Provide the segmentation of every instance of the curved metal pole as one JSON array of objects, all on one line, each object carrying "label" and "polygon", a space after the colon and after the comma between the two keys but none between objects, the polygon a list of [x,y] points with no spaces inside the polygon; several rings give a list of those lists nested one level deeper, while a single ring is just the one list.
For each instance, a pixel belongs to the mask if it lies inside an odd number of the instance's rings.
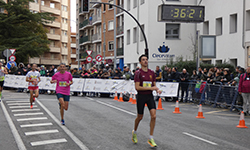
[{"label": "curved metal pole", "polygon": [[133,15],[123,8],[117,5],[108,3],[100,2],[91,2],[89,3],[98,4],[102,4],[111,5],[120,9],[124,11],[131,17],[132,17],[137,24],[139,26],[144,38],[145,42],[145,49],[149,50],[148,49],[148,44],[146,36],[143,29],[142,28],[140,24],[137,20]]}]

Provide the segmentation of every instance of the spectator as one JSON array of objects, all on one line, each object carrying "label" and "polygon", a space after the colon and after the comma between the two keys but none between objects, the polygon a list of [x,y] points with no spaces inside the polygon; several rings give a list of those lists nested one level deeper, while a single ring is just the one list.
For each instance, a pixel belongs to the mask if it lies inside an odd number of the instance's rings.
[{"label": "spectator", "polygon": [[43,65],[41,66],[40,75],[42,76],[46,76],[46,71],[44,66]]},{"label": "spectator", "polygon": [[191,77],[190,76],[190,80],[197,80],[198,78],[198,76],[196,70],[193,70],[193,73]]},{"label": "spectator", "polygon": [[51,77],[55,74],[53,68],[51,66],[47,72],[47,76],[50,77]]},{"label": "spectator", "polygon": [[156,82],[160,82],[162,78],[162,72],[160,68],[158,67],[160,66],[156,66],[156,71],[155,72],[156,78]]},{"label": "spectator", "polygon": [[239,85],[238,90],[239,94],[241,94],[243,98],[243,111],[245,115],[249,115],[250,111],[249,113],[250,96],[250,68],[249,66],[246,70],[246,73],[242,74],[240,77]]},{"label": "spectator", "polygon": [[97,78],[101,79],[101,75],[103,74],[103,70],[101,70],[103,69],[99,70],[97,77]]},{"label": "spectator", "polygon": [[202,72],[202,68],[200,66],[198,69],[198,79],[201,79]]},{"label": "spectator", "polygon": [[[189,73],[185,70],[187,69],[183,69],[182,73],[180,75],[180,82],[181,82],[180,84],[182,92],[181,93],[181,98],[180,102],[183,101],[183,102],[187,102],[188,98],[188,87],[189,83],[188,85],[189,79]],[[183,100],[184,94],[185,91],[185,100]]]},{"label": "spectator", "polygon": [[103,74],[101,76],[102,79],[108,79],[110,76],[110,74],[107,69],[103,69]]},{"label": "spectator", "polygon": [[31,67],[30,63],[29,65],[28,63],[27,68],[24,68],[27,70],[24,72],[25,76],[28,72],[32,70]]},{"label": "spectator", "polygon": [[113,78],[116,79],[121,79],[122,75],[119,69],[115,69],[115,73],[113,74]]},{"label": "spectator", "polygon": [[124,77],[125,77],[125,81],[126,80],[132,79],[132,75],[130,71],[130,68],[128,67],[126,67]]},{"label": "spectator", "polygon": [[105,66],[106,70],[110,69],[109,68],[109,65],[107,63]]},{"label": "spectator", "polygon": [[171,74],[171,72],[169,72],[169,69],[166,65],[162,73],[163,80],[164,82],[168,82],[169,78],[169,74]]},{"label": "spectator", "polygon": [[226,70],[222,73],[224,74],[221,80],[221,82],[225,83],[223,84],[230,82],[231,81],[231,77],[229,72],[230,71]]},{"label": "spectator", "polygon": [[80,78],[80,75],[77,68],[74,68],[73,71],[72,75],[74,79],[75,78]]},{"label": "spectator", "polygon": [[100,69],[104,69],[104,65],[103,62],[101,62],[100,67]]},{"label": "spectator", "polygon": [[95,67],[94,65],[91,69],[91,72],[90,73],[92,78],[96,78],[98,73],[98,72]]},{"label": "spectator", "polygon": [[8,72],[8,74],[16,74],[16,71],[19,69],[14,65],[16,64],[12,63],[10,68]]},{"label": "spectator", "polygon": [[125,75],[126,70],[127,66],[124,66],[123,68],[122,75]]},{"label": "spectator", "polygon": [[24,68],[24,64],[23,63],[19,63],[18,69],[17,70],[16,75],[24,75],[24,72],[27,70],[25,69]]},{"label": "spectator", "polygon": [[210,82],[215,83],[217,83],[221,81],[222,77],[221,78],[221,73],[220,72],[216,72],[216,74],[214,78],[210,80]]},{"label": "spectator", "polygon": [[175,67],[173,68],[172,69],[171,76],[171,80],[174,82],[179,82],[179,73],[177,72],[177,68]]}]

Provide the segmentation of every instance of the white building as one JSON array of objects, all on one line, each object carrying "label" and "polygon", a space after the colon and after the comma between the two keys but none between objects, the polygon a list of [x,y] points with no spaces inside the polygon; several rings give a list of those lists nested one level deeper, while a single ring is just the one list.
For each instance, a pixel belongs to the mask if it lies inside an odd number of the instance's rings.
[{"label": "white building", "polygon": [[[154,70],[157,65],[161,66],[166,64],[166,62],[170,60],[170,56],[174,60],[178,57],[182,56],[184,60],[193,60],[192,48],[193,49],[191,37],[195,39],[196,33],[196,28],[195,23],[189,23],[167,22],[158,22],[158,6],[162,4],[162,0],[125,0],[124,3],[125,9],[135,16],[141,24],[144,29],[148,41],[149,55],[149,68]],[[124,64],[128,66],[133,69],[139,65],[138,58],[140,55],[145,53],[145,42],[143,38],[142,34],[134,20],[128,15],[124,15]],[[164,0],[165,4],[188,5],[196,5],[198,0],[184,0],[180,1],[172,0]],[[158,48],[164,44],[162,43],[165,42],[165,44],[170,49],[168,53],[159,53]],[[168,58],[164,57],[161,58],[161,55],[168,56]]]},{"label": "white building", "polygon": [[249,49],[250,43],[250,0],[202,0],[201,5],[205,6],[205,22],[198,25],[198,30],[200,30],[200,33],[204,35],[216,35],[216,48],[217,50],[215,59],[211,59],[212,64],[227,62],[237,66],[239,65],[245,67],[250,66],[250,47]]}]

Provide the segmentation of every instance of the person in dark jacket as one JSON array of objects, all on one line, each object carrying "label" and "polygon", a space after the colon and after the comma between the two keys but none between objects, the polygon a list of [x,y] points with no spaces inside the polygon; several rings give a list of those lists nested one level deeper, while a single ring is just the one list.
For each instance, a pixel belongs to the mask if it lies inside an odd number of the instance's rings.
[{"label": "person in dark jacket", "polygon": [[24,74],[26,70],[24,67],[24,64],[22,63],[20,63],[17,70],[16,75],[24,75]]},{"label": "person in dark jacket", "polygon": [[[181,98],[180,103],[181,101],[186,102],[187,102],[188,98],[188,88],[189,82],[188,84],[189,80],[189,73],[185,70],[187,69],[183,69],[182,73],[180,75],[180,82],[181,82],[180,84],[182,92],[181,93]],[[185,100],[183,101],[184,93],[185,91]]]},{"label": "person in dark jacket", "polygon": [[14,65],[16,64],[12,63],[10,68],[8,72],[8,74],[16,74],[16,71],[19,69]]},{"label": "person in dark jacket", "polygon": [[162,77],[162,72],[160,68],[158,67],[160,66],[156,66],[156,71],[155,72],[156,78],[156,82],[160,82]]},{"label": "person in dark jacket", "polygon": [[114,78],[112,79],[121,79],[122,75],[122,74],[119,69],[115,69],[115,71],[112,77]]},{"label": "person in dark jacket", "polygon": [[169,72],[168,71],[168,67],[166,65],[162,73],[162,77],[164,82],[168,82],[169,76],[168,77]]},{"label": "person in dark jacket", "polygon": [[179,72],[177,72],[177,68],[175,66],[172,70],[171,76],[171,80],[174,82],[179,82]]},{"label": "person in dark jacket", "polygon": [[229,72],[230,71],[226,70],[222,73],[224,74],[221,80],[222,83],[225,84],[231,81],[231,77]]},{"label": "person in dark jacket", "polygon": [[190,76],[190,80],[193,80],[194,81],[198,79],[198,76],[196,70],[193,70],[193,73],[191,77]]},{"label": "person in dark jacket", "polygon": [[241,94],[243,98],[243,111],[245,115],[250,114],[249,108],[250,102],[250,68],[249,66],[246,70],[246,73],[242,74],[240,77],[239,85],[238,90],[239,94]]}]

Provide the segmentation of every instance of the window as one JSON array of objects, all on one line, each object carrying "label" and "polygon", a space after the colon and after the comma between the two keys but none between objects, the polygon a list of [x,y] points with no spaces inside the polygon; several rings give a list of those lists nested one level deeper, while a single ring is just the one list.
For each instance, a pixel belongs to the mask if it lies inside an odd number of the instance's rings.
[{"label": "window", "polygon": [[76,9],[78,9],[78,4],[76,4]]},{"label": "window", "polygon": [[55,29],[54,28],[50,28],[50,32],[51,34],[55,34]]},{"label": "window", "polygon": [[[109,0],[109,2],[110,4],[114,4],[114,0]],[[112,5],[109,5],[109,9],[112,9],[114,7]]]},{"label": "window", "polygon": [[62,35],[68,36],[67,35],[67,31],[63,30],[62,31]]},{"label": "window", "polygon": [[106,4],[103,4],[103,10],[105,13],[106,9]]},{"label": "window", "polygon": [[64,11],[67,11],[67,6],[61,5],[61,9]]},{"label": "window", "polygon": [[4,8],[1,8],[0,6],[0,13],[4,13]]},{"label": "window", "polygon": [[208,36],[209,32],[209,21],[205,21],[203,24],[203,34],[207,34]]},{"label": "window", "polygon": [[222,35],[222,18],[217,18],[216,21],[216,35]]},{"label": "window", "polygon": [[166,23],[166,39],[179,39],[180,25],[181,24],[170,24]]},{"label": "window", "polygon": [[136,43],[137,41],[137,27],[133,28],[133,43]]},{"label": "window", "polygon": [[66,18],[62,18],[62,23],[67,23],[67,19]]},{"label": "window", "polygon": [[130,30],[127,30],[127,45],[131,44],[130,43]]},{"label": "window", "polygon": [[55,3],[50,3],[50,8],[55,8]]},{"label": "window", "polygon": [[67,43],[62,43],[62,47],[67,48]]},{"label": "window", "polygon": [[127,9],[129,12],[130,8],[130,0],[127,0]]},{"label": "window", "polygon": [[41,0],[41,5],[45,6],[43,5],[45,5],[44,0]]},{"label": "window", "polygon": [[38,3],[38,0],[34,0],[35,3]]},{"label": "window", "polygon": [[114,50],[114,42],[113,41],[109,41],[108,45],[109,43],[108,48],[109,52],[110,51]]},{"label": "window", "polygon": [[114,28],[114,24],[113,20],[112,20],[108,22],[108,30],[113,30]]},{"label": "window", "polygon": [[50,47],[55,47],[55,41],[50,41]]},{"label": "window", "polygon": [[97,46],[97,53],[100,54],[101,54],[101,45],[99,43]]},{"label": "window", "polygon": [[103,32],[106,32],[106,23],[103,23]]},{"label": "window", "polygon": [[250,10],[249,10],[247,11],[246,12],[246,30],[250,30]]},{"label": "window", "polygon": [[137,0],[132,0],[134,1],[133,6],[134,8],[137,7]]},{"label": "window", "polygon": [[[144,41],[144,37],[142,32],[140,30],[141,35],[140,33],[140,41]],[[141,26],[144,32],[144,25],[141,25]]]},{"label": "window", "polygon": [[145,0],[141,0],[141,5],[145,3]]},{"label": "window", "polygon": [[55,58],[54,54],[49,55],[51,56],[51,59],[54,59]]},{"label": "window", "polygon": [[237,14],[232,14],[234,15],[230,15],[230,33],[236,33],[237,31]]}]

